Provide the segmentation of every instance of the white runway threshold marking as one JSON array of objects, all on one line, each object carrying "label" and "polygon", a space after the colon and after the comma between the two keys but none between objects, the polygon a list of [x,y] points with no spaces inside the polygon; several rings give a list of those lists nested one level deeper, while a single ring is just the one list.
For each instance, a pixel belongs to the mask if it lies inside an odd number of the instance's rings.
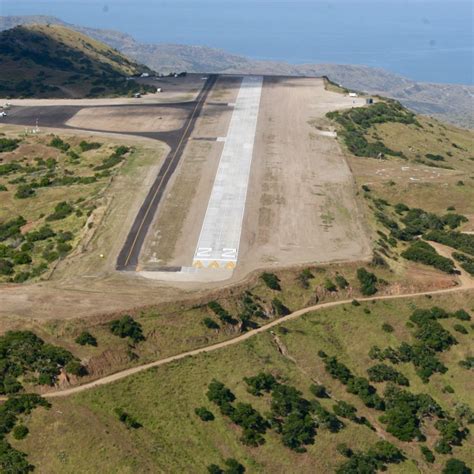
[{"label": "white runway threshold marking", "polygon": [[263,80],[263,76],[250,76],[243,79],[235,105],[215,179],[193,261],[193,266],[197,268],[221,268],[234,269],[237,261],[251,165]]}]

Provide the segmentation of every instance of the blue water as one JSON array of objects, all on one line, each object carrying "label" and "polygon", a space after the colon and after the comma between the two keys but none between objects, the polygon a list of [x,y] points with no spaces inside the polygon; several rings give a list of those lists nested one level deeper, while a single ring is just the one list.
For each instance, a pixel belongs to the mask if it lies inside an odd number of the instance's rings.
[{"label": "blue water", "polygon": [[161,42],[211,46],[257,59],[285,61],[292,63],[324,63],[361,64],[378,67],[421,81],[473,84],[474,43],[473,24],[473,3],[468,0],[325,0],[302,1],[244,0],[236,1],[146,0],[101,2],[86,0],[0,0],[0,15],[42,14],[53,15],[69,22],[86,26],[115,29],[131,34],[140,42],[156,43]]}]

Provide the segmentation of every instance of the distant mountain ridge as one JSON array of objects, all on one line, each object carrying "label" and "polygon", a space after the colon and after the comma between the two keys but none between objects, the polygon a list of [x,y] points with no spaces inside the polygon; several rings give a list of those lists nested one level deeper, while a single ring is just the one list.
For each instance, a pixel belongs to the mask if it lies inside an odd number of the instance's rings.
[{"label": "distant mountain ridge", "polygon": [[448,122],[474,129],[474,85],[420,83],[380,69],[357,65],[315,64],[293,65],[282,62],[258,61],[228,53],[222,50],[207,47],[169,44],[143,44],[138,42],[130,35],[112,30],[97,29],[68,24],[57,18],[48,16],[11,16],[0,18],[0,30],[7,29],[19,24],[37,23],[63,25],[101,41],[118,50],[127,56],[160,72],[168,72],[184,70],[192,72],[249,73],[292,75],[327,76],[332,80],[348,88],[395,98],[416,112],[431,115]]}]

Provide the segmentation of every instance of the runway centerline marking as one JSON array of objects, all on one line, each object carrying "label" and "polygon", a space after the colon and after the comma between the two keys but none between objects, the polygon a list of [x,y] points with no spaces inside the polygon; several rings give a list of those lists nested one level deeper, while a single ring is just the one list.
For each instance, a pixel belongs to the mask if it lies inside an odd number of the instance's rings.
[{"label": "runway centerline marking", "polygon": [[263,76],[249,76],[243,78],[230,123],[214,182],[193,260],[193,265],[214,268],[230,267],[229,262],[236,264],[238,255],[249,179],[263,82]]}]

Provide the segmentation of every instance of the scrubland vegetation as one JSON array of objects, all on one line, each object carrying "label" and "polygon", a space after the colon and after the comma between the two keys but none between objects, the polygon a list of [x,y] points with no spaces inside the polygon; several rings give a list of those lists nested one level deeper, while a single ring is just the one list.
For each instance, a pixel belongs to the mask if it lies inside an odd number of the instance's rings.
[{"label": "scrubland vegetation", "polygon": [[0,281],[8,281],[19,283],[44,276],[54,263],[66,257],[77,245],[81,237],[94,223],[90,217],[96,208],[100,196],[121,163],[131,151],[127,146],[112,147],[100,143],[74,139],[67,140],[57,136],[44,137],[4,138],[4,151],[0,153],[0,195],[4,204],[0,213]]},{"label": "scrubland vegetation", "polygon": [[[43,466],[100,467],[104,462],[120,470],[129,466],[186,470],[190,463],[199,472],[224,470],[228,459],[232,459],[247,472],[264,472],[283,466],[289,472],[314,472],[315,467],[323,472],[378,472],[381,468],[399,465],[402,472],[411,472],[428,465],[437,472],[456,462],[469,464],[470,425],[474,420],[465,370],[460,364],[469,353],[470,324],[472,299],[467,295],[347,305],[306,315],[277,329],[276,335],[262,334],[246,342],[217,352],[188,359],[138,375],[109,386],[86,392],[64,400],[55,400],[52,406],[69,415],[56,421],[52,411],[37,410],[28,426],[30,433],[20,444],[33,464],[41,462]],[[68,438],[77,437],[90,454],[87,461],[68,448]],[[56,450],[67,453],[65,460],[41,454],[41,443],[48,443],[53,454]],[[99,433],[102,447],[111,450],[109,458],[102,460],[91,430]],[[452,333],[456,321],[464,323],[469,334]],[[111,444],[119,442],[128,444],[127,453],[119,453]],[[54,423],[67,427],[61,439],[57,438]],[[211,303],[209,311],[234,313]],[[40,446],[32,442],[40,429],[42,433]],[[384,332],[382,323],[391,325],[393,332]],[[104,422],[110,435],[102,437]],[[162,447],[156,452],[151,449],[156,442]],[[198,444],[183,441],[191,438]],[[280,277],[282,292],[286,288]]]}]

